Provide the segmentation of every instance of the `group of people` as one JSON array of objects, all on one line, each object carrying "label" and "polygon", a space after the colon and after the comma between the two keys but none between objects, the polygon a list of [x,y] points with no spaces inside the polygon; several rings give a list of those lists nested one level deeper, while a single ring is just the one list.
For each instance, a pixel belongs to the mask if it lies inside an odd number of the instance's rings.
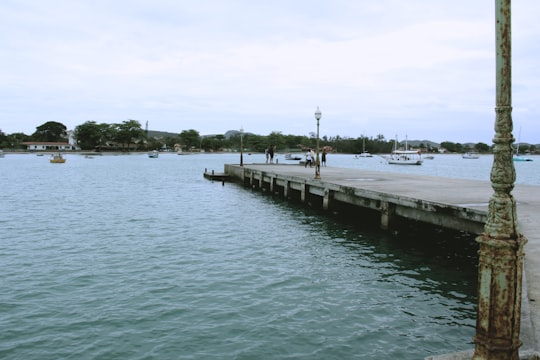
[{"label": "group of people", "polygon": [[[315,153],[313,149],[309,149],[306,154],[305,157],[306,157],[305,166],[306,168],[309,164],[310,169],[312,167],[313,163],[316,159],[315,158]],[[321,157],[321,162],[322,166],[326,166],[326,151],[327,150],[323,149]],[[315,164],[316,166],[319,164]]]},{"label": "group of people", "polygon": [[266,163],[273,163],[275,146],[274,145],[270,145],[269,147],[265,149]]},{"label": "group of people", "polygon": [[[309,164],[310,169],[314,164],[316,159],[315,158],[315,153],[313,149],[309,149],[306,154],[305,157],[306,158],[305,162],[305,166],[306,168]],[[271,145],[265,149],[265,153],[266,161],[267,165],[268,163],[272,164],[274,161],[274,156],[275,146]],[[322,166],[326,166],[326,149],[323,148],[321,156],[321,162]],[[319,164],[315,164],[316,166]],[[277,164],[277,159],[276,162]]]}]

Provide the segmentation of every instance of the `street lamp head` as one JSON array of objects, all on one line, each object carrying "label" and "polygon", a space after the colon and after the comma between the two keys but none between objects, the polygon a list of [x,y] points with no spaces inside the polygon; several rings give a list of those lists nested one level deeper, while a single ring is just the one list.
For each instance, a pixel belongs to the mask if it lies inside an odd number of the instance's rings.
[{"label": "street lamp head", "polygon": [[315,113],[315,117],[317,121],[319,121],[321,117],[321,111],[320,111],[318,106],[317,105],[317,109]]}]

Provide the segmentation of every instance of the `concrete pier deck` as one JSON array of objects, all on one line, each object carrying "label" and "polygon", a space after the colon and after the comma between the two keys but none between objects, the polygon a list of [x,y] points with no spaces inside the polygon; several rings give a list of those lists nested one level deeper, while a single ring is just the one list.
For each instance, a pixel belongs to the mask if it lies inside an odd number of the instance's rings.
[{"label": "concrete pier deck", "polygon": [[[389,229],[392,225],[392,218],[396,216],[426,222],[439,226],[468,231],[477,234],[482,232],[487,216],[488,204],[493,192],[489,182],[471,180],[413,175],[355,169],[328,167],[321,167],[321,179],[314,179],[314,168],[285,164],[247,164],[243,166],[227,164],[224,172],[244,184],[267,189],[274,193],[279,192],[288,198],[294,192],[302,202],[311,197],[321,197],[322,208],[331,208],[333,203],[339,201],[381,212],[381,226]],[[516,201],[520,230],[528,240],[525,249],[523,293],[523,308],[521,338],[523,342],[520,353],[524,359],[539,359],[540,349],[540,222],[540,186],[521,185],[517,184],[512,193]],[[461,359],[470,358],[471,352],[467,351],[461,355],[455,354],[437,359]]]}]

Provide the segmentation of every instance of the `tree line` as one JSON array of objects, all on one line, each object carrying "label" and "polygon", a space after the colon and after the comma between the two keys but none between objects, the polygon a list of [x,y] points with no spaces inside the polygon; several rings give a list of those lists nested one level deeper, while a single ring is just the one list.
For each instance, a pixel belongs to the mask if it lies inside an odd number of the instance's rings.
[{"label": "tree line", "polygon": [[[275,146],[276,151],[283,152],[305,151],[307,149],[316,147],[317,141],[315,133],[311,133],[307,136],[303,135],[286,135],[281,132],[275,131],[267,135],[259,135],[251,133],[242,133],[238,131],[230,131],[225,134],[203,136],[195,129],[183,130],[176,135],[160,136],[149,136],[149,132],[143,129],[139,121],[130,119],[119,123],[98,123],[94,121],[88,121],[75,127],[74,136],[79,147],[83,150],[112,151],[145,151],[151,149],[216,152],[217,151],[238,151],[242,143],[244,151],[263,152],[270,146]],[[365,150],[371,153],[388,153],[392,151],[395,145],[394,140],[386,139],[381,133],[374,137],[361,136],[356,138],[336,136],[331,137],[323,136],[319,139],[319,146],[331,148],[334,152],[355,154]],[[67,137],[67,127],[59,122],[49,121],[37,127],[35,132],[29,136],[23,133],[4,134],[0,129],[0,147],[6,149],[21,150],[25,148],[22,142],[32,141],[65,142]],[[493,149],[489,145],[480,142],[473,145],[469,145],[445,141],[440,144],[440,148],[452,153],[461,153],[473,150],[482,153],[489,153]],[[414,147],[425,152],[439,152],[439,148],[429,144],[419,143]],[[536,152],[535,145],[520,145],[520,152]]]}]

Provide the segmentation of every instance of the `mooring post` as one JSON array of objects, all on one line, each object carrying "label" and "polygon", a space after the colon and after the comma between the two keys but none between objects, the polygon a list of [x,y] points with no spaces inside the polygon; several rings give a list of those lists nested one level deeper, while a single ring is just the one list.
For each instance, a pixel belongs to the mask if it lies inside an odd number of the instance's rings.
[{"label": "mooring post", "polygon": [[290,194],[290,182],[288,179],[285,183],[284,190],[283,189],[283,194],[284,198],[288,198]]},{"label": "mooring post", "polygon": [[511,67],[511,0],[496,0],[496,113],[494,145],[494,160],[490,174],[491,184],[494,191],[489,203],[488,216],[483,233],[476,239],[479,244],[478,291],[478,307],[477,312],[474,360],[486,359],[493,360],[519,360],[521,303],[523,256],[523,249],[526,239],[519,232],[515,198],[511,195],[516,177],[513,161],[513,150],[512,145],[515,139],[512,134]]},{"label": "mooring post", "polygon": [[269,190],[272,195],[274,192],[275,177],[272,175],[270,175],[269,184]]},{"label": "mooring post", "polygon": [[309,193],[309,186],[306,182],[302,188],[300,195],[300,200],[303,204],[304,203],[307,201],[307,197]]},{"label": "mooring post", "polygon": [[333,191],[328,189],[325,189],[323,197],[323,205],[322,203],[323,210],[328,210],[331,208],[333,197]]},{"label": "mooring post", "polygon": [[395,205],[390,203],[387,201],[382,201],[380,207],[381,216],[380,221],[380,225],[381,229],[386,230],[392,230],[393,228],[395,217]]}]

